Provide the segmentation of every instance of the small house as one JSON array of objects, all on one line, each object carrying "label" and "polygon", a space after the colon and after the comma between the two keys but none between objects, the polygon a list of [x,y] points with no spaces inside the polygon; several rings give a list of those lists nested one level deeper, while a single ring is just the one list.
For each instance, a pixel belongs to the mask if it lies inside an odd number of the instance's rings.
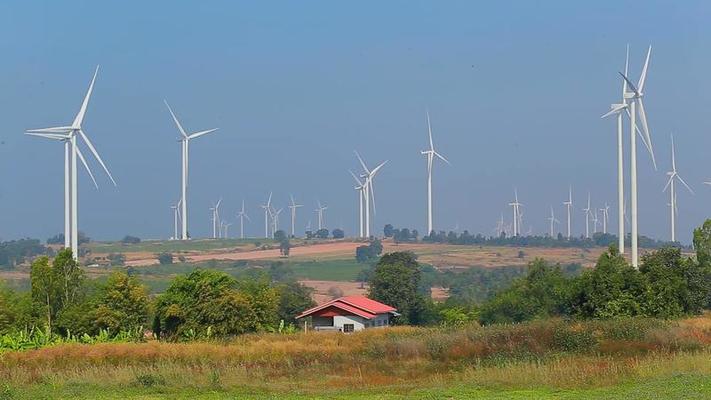
[{"label": "small house", "polygon": [[388,305],[376,301],[363,296],[347,296],[332,300],[326,303],[305,311],[296,318],[300,319],[311,317],[311,324],[314,330],[321,331],[338,331],[347,333],[361,330],[367,328],[373,328],[390,326],[391,318],[399,315],[396,309]]}]

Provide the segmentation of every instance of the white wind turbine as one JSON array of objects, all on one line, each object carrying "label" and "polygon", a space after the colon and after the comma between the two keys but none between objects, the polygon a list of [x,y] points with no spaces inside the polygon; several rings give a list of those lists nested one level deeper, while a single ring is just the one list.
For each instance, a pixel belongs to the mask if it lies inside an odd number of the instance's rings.
[{"label": "white wind turbine", "polygon": [[187,191],[189,171],[189,144],[190,140],[195,139],[199,137],[218,130],[217,128],[195,132],[190,134],[186,133],[173,111],[165,99],[164,102],[182,136],[179,140],[181,143],[182,163],[181,178],[182,219],[181,238],[183,240],[188,240],[188,228],[187,205]]},{"label": "white wind turbine", "polygon": [[82,125],[100,66],[97,66],[89,87],[81,105],[80,109],[71,125],[65,126],[27,130],[25,134],[64,142],[65,146],[65,226],[64,232],[65,238],[65,248],[72,248],[73,258],[78,259],[78,199],[77,158],[82,162],[94,184],[98,187],[85,159],[78,146],[78,136],[80,136],[116,187],[116,183],[108,169],[84,131]]},{"label": "white wind turbine", "polygon": [[172,240],[177,240],[178,238],[178,227],[180,216],[180,206],[181,200],[179,200],[176,204],[171,206],[172,211],[173,209],[174,219],[174,233],[172,237]]},{"label": "white wind turbine", "polygon": [[359,237],[364,238],[364,222],[363,215],[364,201],[367,202],[367,196],[366,192],[367,188],[365,185],[353,172],[349,170],[349,172],[356,182],[356,186],[353,188],[358,191],[359,201]]},{"label": "white wind turbine", "polygon": [[553,208],[551,205],[550,212],[550,216],[548,219],[550,223],[550,237],[553,238],[554,236],[554,228],[555,224],[559,224],[560,222],[555,217]]},{"label": "white wind turbine", "polygon": [[630,131],[631,145],[630,149],[631,183],[631,250],[632,267],[638,268],[638,217],[637,194],[637,167],[636,144],[636,122],[637,112],[639,115],[645,144],[650,152],[654,163],[654,156],[650,134],[643,102],[642,99],[644,95],[644,87],[651,54],[651,46],[649,46],[646,58],[637,86],[632,83],[625,74],[620,73],[627,85],[624,95],[625,99],[629,100],[631,126]]},{"label": "white wind turbine", "polygon": [[272,236],[274,236],[277,230],[278,231],[279,229],[279,215],[283,210],[283,208],[278,209],[272,208],[272,213],[271,211],[272,219]]},{"label": "white wind turbine", "polygon": [[588,196],[587,207],[582,209],[585,213],[585,236],[586,238],[590,238],[589,227],[590,214],[591,209],[590,202],[590,193],[588,193]]},{"label": "white wind turbine", "polygon": [[221,203],[222,199],[220,198],[216,204],[212,207],[210,207],[212,224],[213,226],[213,231],[212,238],[214,239],[218,238],[218,222],[220,223],[219,232],[219,236],[221,236],[222,230],[222,222],[219,217],[219,207]]},{"label": "white wind turbine", "polygon": [[240,211],[238,212],[237,217],[239,218],[240,222],[240,238],[244,240],[244,218],[251,222],[251,220],[245,211],[245,204],[243,199],[242,202],[242,207]]},{"label": "white wind turbine", "polygon": [[569,186],[569,197],[567,201],[563,202],[564,203],[562,204],[566,206],[567,214],[567,238],[570,239],[571,237],[571,209],[573,205],[572,198],[572,188],[573,187]]},{"label": "white wind turbine", "polygon": [[[620,254],[624,253],[624,242],[625,230],[623,218],[625,213],[624,206],[624,182],[623,139],[623,111],[631,119],[630,105],[627,100],[627,80],[623,78],[622,93],[622,103],[611,104],[611,110],[600,118],[605,118],[614,115],[616,116],[617,124],[617,153],[618,173],[617,177],[618,183],[618,245]],[[639,134],[641,139],[651,156],[654,167],[656,170],[656,163],[652,149],[651,141],[648,142],[646,138],[636,126],[633,129]],[[629,46],[628,44],[626,54],[625,69],[624,76],[628,75],[629,55]]]},{"label": "white wind turbine", "polygon": [[520,208],[523,204],[518,201],[517,189],[515,189],[515,198],[514,202],[509,203],[509,206],[512,206],[513,212],[513,236],[517,236],[520,235],[521,227],[521,221]]},{"label": "white wind turbine", "polygon": [[317,200],[317,209],[313,210],[317,213],[318,221],[318,230],[320,230],[324,228],[324,212],[328,207],[321,204],[319,200]]},{"label": "white wind turbine", "polygon": [[677,196],[675,185],[675,179],[679,180],[680,183],[688,189],[690,193],[694,193],[688,184],[681,178],[676,169],[674,140],[673,142],[673,134],[671,137],[671,150],[672,170],[666,173],[669,177],[669,178],[663,190],[666,191],[668,187],[670,190],[670,204],[669,202],[670,210],[671,236],[671,242],[676,242],[675,229],[675,218],[678,213]]},{"label": "white wind turbine", "polygon": [[295,238],[295,231],[296,213],[296,209],[303,206],[304,205],[296,204],[293,195],[290,195],[291,204],[288,206],[291,212],[291,236]]},{"label": "white wind turbine", "polygon": [[593,236],[597,231],[598,233],[598,223],[599,225],[598,211],[596,208],[593,213],[591,210],[591,219],[593,223]]},{"label": "white wind turbine", "polygon": [[388,161],[384,161],[370,171],[357,151],[354,151],[364,171],[364,173],[360,176],[365,179],[365,236],[369,238],[370,236],[370,208],[371,202],[373,207],[373,214],[375,214],[375,199],[373,182],[374,178],[379,171]]},{"label": "white wind turbine", "polygon": [[452,165],[448,160],[434,149],[430,119],[429,112],[426,112],[430,147],[428,150],[422,151],[420,153],[427,156],[427,169],[428,173],[427,184],[427,223],[428,225],[427,236],[434,230],[433,224],[432,199],[432,173],[434,160],[435,156],[448,164]]},{"label": "white wind turbine", "polygon": [[604,208],[600,208],[599,210],[602,214],[603,233],[605,234],[609,233],[607,231],[607,226],[609,219],[609,206],[606,202]]},{"label": "white wind turbine", "polygon": [[224,234],[222,237],[226,239],[227,237],[228,239],[228,229],[232,224],[233,223],[228,223],[225,221],[223,221],[222,224],[222,226],[224,230]]},{"label": "white wind turbine", "polygon": [[271,204],[272,192],[270,192],[267,203],[260,206],[264,209],[264,216],[265,238],[269,238],[269,219],[271,212]]}]

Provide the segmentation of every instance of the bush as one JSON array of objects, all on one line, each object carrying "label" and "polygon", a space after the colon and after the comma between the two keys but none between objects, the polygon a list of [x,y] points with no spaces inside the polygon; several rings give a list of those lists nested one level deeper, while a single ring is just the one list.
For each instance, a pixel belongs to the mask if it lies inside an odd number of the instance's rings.
[{"label": "bush", "polygon": [[137,237],[129,235],[127,235],[120,241],[124,244],[137,244],[141,242],[141,239]]},{"label": "bush", "polygon": [[162,265],[173,264],[174,259],[172,253],[167,252],[163,252],[158,255],[158,259],[160,264]]}]

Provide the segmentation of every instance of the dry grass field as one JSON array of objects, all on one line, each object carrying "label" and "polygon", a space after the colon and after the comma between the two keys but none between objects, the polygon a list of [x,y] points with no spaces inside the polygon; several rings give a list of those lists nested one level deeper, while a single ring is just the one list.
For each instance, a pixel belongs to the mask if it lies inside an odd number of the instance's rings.
[{"label": "dry grass field", "polygon": [[260,398],[311,399],[315,398],[422,399],[447,398],[452,399],[485,398],[587,399],[708,398],[711,394],[711,318],[706,316],[679,321],[666,321],[639,319],[612,321],[567,322],[552,320],[513,325],[472,326],[457,328],[426,328],[398,327],[369,330],[352,334],[331,333],[265,334],[244,335],[228,341],[179,343],[156,342],[83,345],[67,344],[30,351],[12,351],[0,354],[0,398],[19,399],[54,398],[116,399],[201,398]]}]

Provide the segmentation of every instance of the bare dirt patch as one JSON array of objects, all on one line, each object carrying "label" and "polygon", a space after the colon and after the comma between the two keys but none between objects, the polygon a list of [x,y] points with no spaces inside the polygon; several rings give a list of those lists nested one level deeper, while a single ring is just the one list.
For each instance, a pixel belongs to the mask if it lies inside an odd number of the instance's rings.
[{"label": "bare dirt patch", "polygon": [[334,288],[339,289],[343,296],[360,295],[366,295],[367,289],[367,284],[361,287],[361,283],[357,282],[339,281],[302,280],[301,279],[300,283],[315,290],[312,295],[313,300],[318,304],[323,304],[333,299],[333,296],[329,293]]}]

